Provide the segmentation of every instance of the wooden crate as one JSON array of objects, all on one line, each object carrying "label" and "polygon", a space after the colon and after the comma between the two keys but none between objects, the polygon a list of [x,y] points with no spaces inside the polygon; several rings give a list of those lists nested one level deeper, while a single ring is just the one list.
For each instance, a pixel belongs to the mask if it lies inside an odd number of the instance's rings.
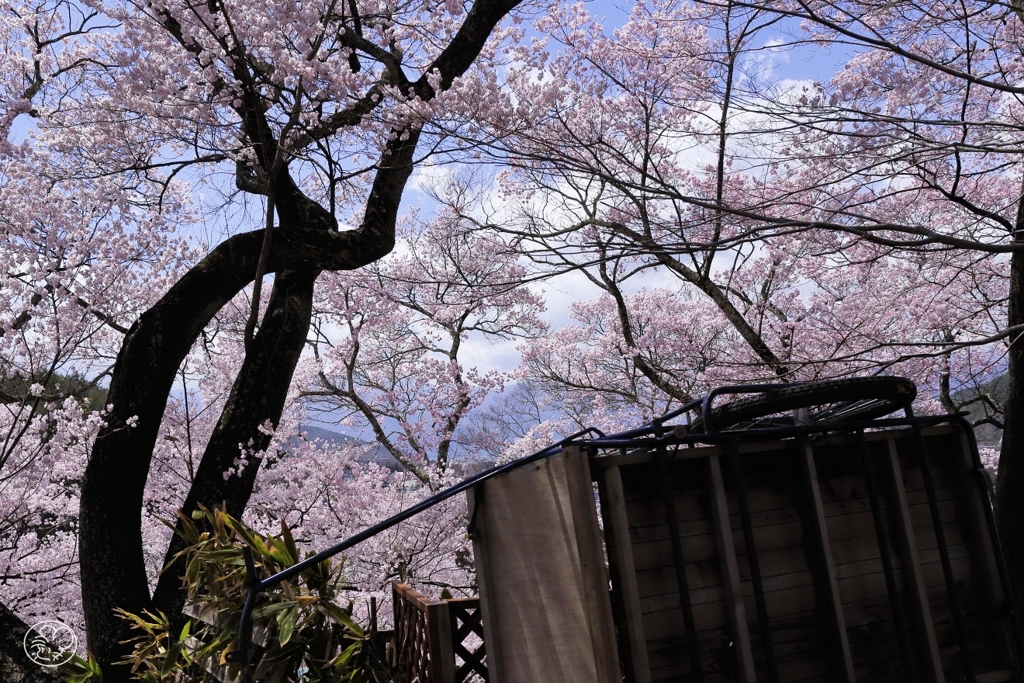
[{"label": "wooden crate", "polygon": [[1019,638],[1008,614],[1009,602],[1002,591],[985,492],[966,435],[956,423],[927,427],[911,426],[814,438],[794,432],[788,438],[758,439],[756,435],[738,433],[711,446],[682,439],[669,447],[602,452],[590,462],[599,486],[606,544],[613,585],[613,608],[625,678],[636,683],[707,681],[838,682],[977,681],[985,683],[1013,680],[1019,675]]}]

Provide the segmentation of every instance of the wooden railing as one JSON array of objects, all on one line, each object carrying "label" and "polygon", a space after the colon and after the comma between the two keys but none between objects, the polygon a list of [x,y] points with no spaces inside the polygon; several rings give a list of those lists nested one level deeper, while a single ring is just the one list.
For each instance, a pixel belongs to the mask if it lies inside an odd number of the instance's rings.
[{"label": "wooden railing", "polygon": [[479,600],[475,598],[433,601],[406,584],[395,582],[393,586],[394,626],[394,644],[401,673],[398,683],[462,683],[466,681],[488,681]]},{"label": "wooden railing", "polygon": [[[379,638],[383,642],[390,641],[395,653],[399,672],[393,683],[486,683],[488,678],[483,637],[482,616],[478,598],[454,599],[433,601],[406,584],[393,582],[394,628],[393,632],[377,631],[375,613],[371,619],[371,638]],[[256,665],[256,679],[275,680],[282,679],[289,662],[261,662],[262,651],[272,636],[264,625],[258,625],[254,629],[252,641],[255,647],[249,658]],[[190,605],[185,612],[195,620],[219,626],[227,624],[225,616]],[[225,683],[232,681],[227,667],[208,662],[205,669],[215,678]],[[203,645],[190,635],[189,644],[197,648]]]}]

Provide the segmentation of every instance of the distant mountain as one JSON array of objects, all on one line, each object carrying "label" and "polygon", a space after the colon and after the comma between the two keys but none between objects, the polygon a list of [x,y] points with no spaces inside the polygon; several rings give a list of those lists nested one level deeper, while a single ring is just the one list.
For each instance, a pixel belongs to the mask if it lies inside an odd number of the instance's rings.
[{"label": "distant mountain", "polygon": [[[372,462],[381,467],[397,472],[406,470],[383,446],[375,441],[367,441],[322,427],[312,426],[304,426],[299,429],[300,433],[304,433],[307,441],[321,441],[325,443],[341,446],[351,446],[356,448],[360,451],[356,458],[357,462],[366,463]],[[465,477],[488,468],[496,464],[494,460],[460,459],[454,459],[450,462],[454,472],[462,472]]]},{"label": "distant mountain", "polygon": [[[304,434],[307,441],[319,441],[329,444],[340,446],[348,446],[356,448],[358,452],[356,459],[359,463],[372,463],[392,471],[402,471],[406,469],[392,457],[385,448],[375,441],[365,441],[358,438],[321,427],[313,426],[303,426],[298,430]],[[295,441],[300,437],[294,437]]]}]

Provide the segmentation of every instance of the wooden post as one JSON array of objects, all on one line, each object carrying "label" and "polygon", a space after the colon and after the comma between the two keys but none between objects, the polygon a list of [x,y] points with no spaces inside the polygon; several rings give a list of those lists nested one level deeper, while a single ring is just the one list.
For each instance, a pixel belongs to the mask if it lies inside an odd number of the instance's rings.
[{"label": "wooden post", "polygon": [[625,616],[625,633],[628,643],[635,683],[650,683],[651,679],[646,639],[644,633],[640,608],[639,592],[636,576],[621,474],[618,465],[604,469],[604,483],[607,496],[605,524],[609,525],[611,536],[615,541],[611,548],[614,553],[618,570],[623,609]]},{"label": "wooden post", "polygon": [[886,442],[888,453],[888,463],[887,472],[891,477],[890,483],[893,487],[897,504],[894,516],[903,546],[900,551],[903,556],[904,572],[908,592],[914,609],[918,627],[924,638],[924,642],[927,652],[923,659],[925,663],[929,680],[938,683],[945,683],[945,680],[933,625],[930,607],[922,574],[915,535],[895,441],[891,436]]},{"label": "wooden post", "polygon": [[452,642],[451,623],[448,604],[443,601],[429,603],[426,608],[428,639],[430,654],[430,683],[454,683],[454,651]]},{"label": "wooden post", "polygon": [[420,683],[454,683],[455,674],[450,612],[448,604],[443,601],[433,601],[406,584],[392,582],[395,620],[394,629],[394,646],[399,649],[398,660],[406,663],[407,669],[402,672],[404,683],[419,676]]},{"label": "wooden post", "polygon": [[483,496],[475,493],[470,500],[470,515],[475,517],[474,553],[477,564],[481,603],[484,616],[488,669],[493,683],[534,683],[541,680],[563,683],[611,683],[621,680],[608,591],[608,580],[597,529],[596,506],[585,453],[572,446],[560,454],[513,470],[482,484]]}]

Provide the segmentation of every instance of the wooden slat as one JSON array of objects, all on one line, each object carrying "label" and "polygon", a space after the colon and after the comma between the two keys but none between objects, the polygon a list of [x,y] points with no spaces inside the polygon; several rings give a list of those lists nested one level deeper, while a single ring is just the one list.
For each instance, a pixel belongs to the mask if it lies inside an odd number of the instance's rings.
[{"label": "wooden slat", "polygon": [[841,661],[838,668],[846,683],[855,683],[855,677],[839,591],[822,501],[813,451],[808,444],[802,443],[798,449],[804,476],[805,489],[809,498],[812,531],[816,534],[821,551],[820,556],[825,592],[830,602],[830,614]]},{"label": "wooden slat", "polygon": [[[935,495],[936,474],[932,469],[928,445],[920,430],[915,430],[916,442],[909,442],[910,449],[917,454],[919,467],[925,483],[925,491],[931,510],[931,515],[946,588],[946,601],[950,607],[956,641],[959,648],[959,664],[966,679],[973,682],[976,669],[971,655],[969,635],[964,618],[957,578],[950,562],[947,545],[944,539],[946,526],[957,517],[944,517],[939,510]],[[936,443],[940,452],[945,443]],[[937,476],[943,477],[941,470]],[[932,600],[933,610],[936,603]],[[947,477],[953,473],[946,473]]]},{"label": "wooden slat", "polygon": [[595,492],[590,472],[588,455],[576,445],[565,448],[567,487],[571,512],[576,530],[577,556],[580,566],[580,582],[579,589],[583,597],[582,601],[586,609],[595,666],[601,679],[610,683],[621,678],[614,623],[609,596],[609,580],[595,502]]},{"label": "wooden slat", "polygon": [[[950,526],[962,532],[970,551],[970,565],[967,572],[961,572],[954,561],[953,570],[970,659],[975,676],[981,681],[982,672],[1014,666],[1019,657],[1009,616],[1005,610],[1005,603],[987,516],[987,493],[982,490],[985,483],[974,467],[973,454],[963,430],[959,430],[953,439],[924,438],[932,463],[932,475],[937,484],[956,489],[959,506],[951,513],[940,511],[944,523],[942,532],[948,541],[951,537]],[[948,596],[937,595],[932,604],[953,608],[953,600]],[[947,660],[947,674],[961,672],[949,665],[960,655],[950,654]],[[937,640],[941,643],[943,639],[937,623]]]},{"label": "wooden slat", "polygon": [[[658,447],[658,470],[660,475],[657,480],[663,503],[666,524],[668,525],[672,556],[672,567],[677,588],[676,596],[682,619],[685,626],[685,642],[689,657],[690,674],[699,681],[703,679],[703,667],[696,622],[691,598],[686,554],[683,541],[679,532],[679,517],[677,509],[678,490],[693,491],[695,487],[703,485],[705,481],[694,481],[693,475],[686,477],[679,466],[673,468],[668,454],[663,447]],[[684,496],[682,500],[694,499],[696,496]]]},{"label": "wooden slat", "polygon": [[634,563],[629,525],[624,499],[623,486],[619,467],[614,466],[606,469],[604,473],[605,491],[607,495],[605,523],[610,526],[611,537],[617,540],[611,547],[616,556],[620,584],[618,588],[621,595],[626,624],[626,634],[632,659],[633,676],[636,683],[651,683],[650,670],[640,608],[640,601]]},{"label": "wooden slat", "polygon": [[[756,527],[778,524],[800,522],[801,518],[788,495],[767,486],[754,486],[747,484],[752,525]],[[863,485],[863,479],[848,481],[826,480],[831,493],[823,499],[823,510],[831,528],[835,517],[843,518],[861,515],[870,520],[870,506],[868,497],[849,493]],[[652,538],[651,534],[661,531],[663,539],[668,537],[664,521],[664,511],[660,500],[643,499],[644,491],[630,491],[627,481],[625,496],[631,527],[635,529],[634,539]],[[681,536],[697,534],[705,525],[698,501],[692,496],[677,496],[675,500]],[[921,481],[919,473],[912,470],[905,472],[908,502],[916,525],[921,525],[916,521],[930,519],[925,492],[922,486],[916,488],[912,485]],[[936,499],[943,510],[959,505],[966,499],[963,493],[951,487],[936,488]],[[726,496],[731,508],[735,508],[735,498],[730,491]],[[739,518],[733,518],[732,523],[733,529],[740,529]],[[874,533],[869,528],[862,533]],[[854,528],[863,528],[858,522]],[[834,521],[842,524],[842,519]]]},{"label": "wooden slat", "polygon": [[[677,604],[666,606],[663,599],[656,603],[643,605],[650,608],[642,613],[644,633],[648,643],[663,638],[677,638],[679,646],[685,648],[685,626],[679,617]],[[728,617],[724,600],[716,600],[692,606],[695,622],[701,626],[696,632],[698,639],[707,636],[721,637],[728,632]]]},{"label": "wooden slat", "polygon": [[734,640],[732,644],[736,657],[738,680],[751,683],[755,683],[755,672],[745,605],[740,584],[740,578],[731,530],[729,509],[727,503],[719,456],[715,455],[708,458],[708,466],[710,471],[712,524],[714,528],[718,554],[721,561],[725,597],[728,607],[729,620]]},{"label": "wooden slat", "polygon": [[[813,588],[817,579],[808,569],[795,574],[781,573],[765,579],[765,594],[771,616],[789,616],[805,613],[812,619],[815,603],[815,594]],[[842,588],[858,584],[867,597],[883,595],[885,591],[884,580],[880,569],[874,563],[866,562],[855,567],[856,574],[845,574],[843,569],[849,569],[851,565],[836,568],[837,584]],[[942,575],[942,568],[935,553],[935,561],[922,563],[922,575],[928,594],[944,595],[945,588]],[[672,609],[669,605],[674,601],[675,591],[659,592],[652,590],[650,595],[640,594],[641,614]],[[695,609],[701,605],[723,600],[722,586],[713,586],[692,592]],[[961,546],[961,557],[951,557],[951,563],[959,575],[968,577],[972,560],[966,547]],[[638,577],[642,587],[648,582],[671,581],[670,569],[662,569],[660,574],[653,571]],[[742,586],[744,596],[753,596],[753,590],[745,581]]]},{"label": "wooden slat", "polygon": [[894,516],[902,542],[901,554],[905,557],[903,575],[907,585],[906,592],[910,595],[919,631],[924,636],[924,643],[927,650],[923,659],[929,680],[941,683],[945,680],[930,610],[913,521],[904,484],[903,472],[897,451],[895,441],[890,439],[887,444],[888,466],[884,471],[890,477],[889,484],[894,491],[896,503]]},{"label": "wooden slat", "polygon": [[[972,539],[976,546],[979,564],[985,574],[981,585],[988,591],[986,597],[994,609],[999,609],[1007,599],[1000,579],[995,551],[986,521],[985,508],[987,504],[979,485],[980,472],[975,471],[965,434],[961,432],[959,436],[960,446],[958,450],[959,459],[964,469],[965,479],[962,483],[968,500],[964,511],[971,519],[962,521],[958,529],[968,524]],[[947,540],[954,537],[948,530],[946,536]]]}]

